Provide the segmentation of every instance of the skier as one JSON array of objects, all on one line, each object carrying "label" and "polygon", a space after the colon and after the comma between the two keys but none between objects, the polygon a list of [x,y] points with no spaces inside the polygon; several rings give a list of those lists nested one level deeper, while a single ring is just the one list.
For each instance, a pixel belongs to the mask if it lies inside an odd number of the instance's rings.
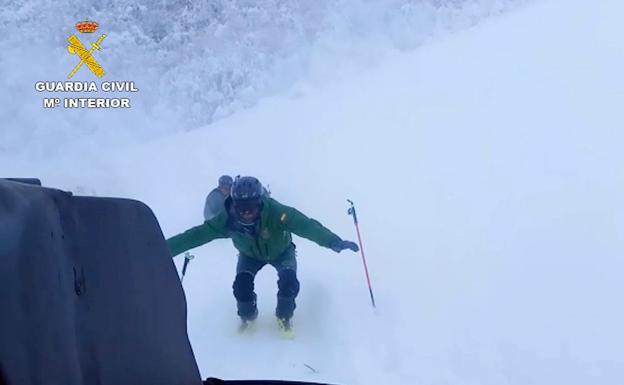
[{"label": "skier", "polygon": [[232,287],[234,296],[237,302],[237,313],[241,319],[243,328],[256,318],[258,314],[254,289],[254,279],[257,272],[267,264],[273,265],[278,274],[277,304],[275,313],[280,327],[285,333],[291,331],[291,320],[296,306],[295,302],[300,286],[297,276],[297,266],[295,246],[292,242],[292,233],[313,241],[336,252],[348,249],[357,252],[359,249],[356,243],[342,239],[315,220],[308,217],[294,208],[281,204],[276,200],[266,196],[265,190],[257,178],[248,176],[242,177],[238,176],[233,184],[230,197],[225,200],[225,208],[220,214],[198,226],[192,228],[167,240],[168,247],[173,256],[218,238],[231,238],[235,247],[239,252],[235,279]]},{"label": "skier", "polygon": [[218,180],[218,186],[211,191],[207,196],[205,201],[204,212],[204,220],[207,221],[218,215],[224,208],[224,203],[225,199],[229,196],[231,187],[233,182],[232,178],[228,175],[222,175]]}]

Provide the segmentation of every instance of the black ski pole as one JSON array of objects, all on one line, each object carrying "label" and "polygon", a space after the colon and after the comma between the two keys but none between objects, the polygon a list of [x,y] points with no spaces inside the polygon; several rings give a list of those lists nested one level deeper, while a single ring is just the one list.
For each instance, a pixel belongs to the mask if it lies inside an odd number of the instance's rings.
[{"label": "black ski pole", "polygon": [[347,199],[351,207],[348,210],[348,215],[353,216],[354,223],[356,228],[357,236],[361,254],[364,268],[368,286],[371,300],[373,308],[376,308],[376,306],[372,288],[366,260],[364,250],[362,243],[356,211],[354,205],[354,204],[351,200]]},{"label": "black ski pole", "polygon": [[183,282],[186,272],[188,266],[190,262],[190,261],[195,257],[188,252],[185,252],[184,259],[185,257],[185,259],[182,271],[181,283]]}]

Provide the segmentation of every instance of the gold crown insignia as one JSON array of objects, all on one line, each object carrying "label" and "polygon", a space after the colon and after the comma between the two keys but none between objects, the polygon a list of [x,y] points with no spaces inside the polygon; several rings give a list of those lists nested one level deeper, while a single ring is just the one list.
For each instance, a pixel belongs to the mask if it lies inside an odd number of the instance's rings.
[{"label": "gold crown insignia", "polygon": [[97,22],[88,20],[88,19],[83,20],[85,21],[80,21],[75,24],[77,30],[81,33],[94,33],[100,25]]}]

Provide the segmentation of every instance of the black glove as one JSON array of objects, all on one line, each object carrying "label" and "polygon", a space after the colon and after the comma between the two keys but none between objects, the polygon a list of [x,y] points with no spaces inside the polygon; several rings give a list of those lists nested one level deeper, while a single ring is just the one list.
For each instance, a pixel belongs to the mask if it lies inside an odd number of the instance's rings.
[{"label": "black glove", "polygon": [[359,251],[359,248],[357,244],[353,242],[345,240],[337,240],[330,245],[330,248],[334,251],[338,253],[342,251],[342,250],[349,249],[355,252]]}]

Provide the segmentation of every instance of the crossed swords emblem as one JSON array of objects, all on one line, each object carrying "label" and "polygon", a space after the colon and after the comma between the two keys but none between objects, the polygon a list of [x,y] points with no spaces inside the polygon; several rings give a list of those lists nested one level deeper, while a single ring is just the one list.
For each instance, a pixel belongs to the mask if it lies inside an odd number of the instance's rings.
[{"label": "crossed swords emblem", "polygon": [[93,58],[92,54],[94,50],[101,50],[100,46],[106,35],[105,33],[99,37],[97,41],[91,44],[91,49],[87,50],[80,40],[75,35],[71,35],[68,39],[69,45],[67,48],[70,54],[76,54],[80,59],[80,61],[69,74],[67,78],[72,78],[82,65],[82,64],[86,64],[87,66],[96,76],[101,78],[105,72],[99,63]]}]

